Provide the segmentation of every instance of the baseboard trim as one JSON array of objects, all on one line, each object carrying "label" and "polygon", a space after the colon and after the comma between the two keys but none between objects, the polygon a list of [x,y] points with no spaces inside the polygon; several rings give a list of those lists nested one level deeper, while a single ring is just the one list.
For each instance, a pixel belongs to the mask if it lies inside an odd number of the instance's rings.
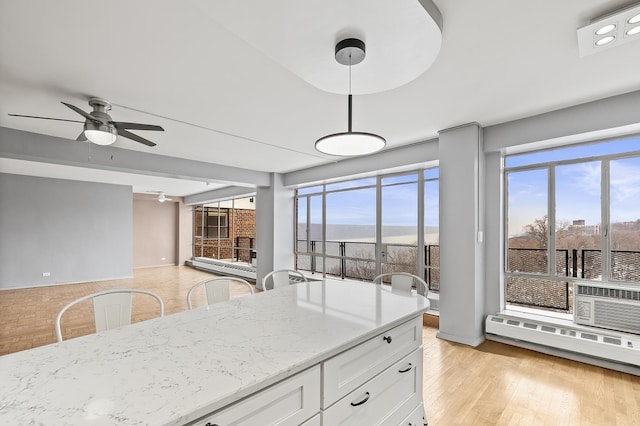
[{"label": "baseboard trim", "polygon": [[485,336],[483,335],[473,338],[467,338],[462,336],[454,335],[442,332],[443,331],[437,331],[436,337],[441,339],[463,344],[473,347],[476,347],[485,341]]},{"label": "baseboard trim", "polygon": [[616,362],[581,354],[576,352],[571,352],[533,343],[492,334],[487,334],[486,339],[509,345],[515,346],[549,355],[567,359],[617,371],[637,376],[640,376],[640,368],[630,365]]}]

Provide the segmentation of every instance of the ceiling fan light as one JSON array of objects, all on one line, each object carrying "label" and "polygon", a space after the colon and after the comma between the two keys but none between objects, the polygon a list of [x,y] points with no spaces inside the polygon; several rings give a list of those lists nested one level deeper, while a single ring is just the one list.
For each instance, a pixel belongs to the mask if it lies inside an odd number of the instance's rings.
[{"label": "ceiling fan light", "polygon": [[116,140],[117,132],[115,128],[111,126],[103,124],[99,124],[88,121],[85,125],[84,134],[87,139],[91,142],[100,145],[109,145],[113,144]]},{"label": "ceiling fan light", "polygon": [[386,140],[382,137],[371,133],[359,132],[344,132],[325,136],[317,140],[314,147],[320,152],[331,155],[340,156],[354,156],[371,154],[384,148],[386,144]]},{"label": "ceiling fan light", "polygon": [[114,143],[116,139],[116,135],[112,133],[99,130],[85,130],[84,133],[87,139],[91,142],[100,145],[110,145]]}]

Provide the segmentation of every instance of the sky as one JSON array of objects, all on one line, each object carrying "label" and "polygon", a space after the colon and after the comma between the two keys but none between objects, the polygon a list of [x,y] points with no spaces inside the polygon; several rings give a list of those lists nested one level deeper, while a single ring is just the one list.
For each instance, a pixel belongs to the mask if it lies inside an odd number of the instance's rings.
[{"label": "sky", "polygon": [[[583,219],[586,225],[601,225],[602,169],[602,161],[598,160],[565,165],[558,165],[555,169],[556,213],[556,224],[570,223],[574,220]],[[547,213],[548,187],[548,172],[546,168],[533,170],[508,172],[508,199],[509,235],[515,235],[523,231],[523,227]],[[640,157],[633,157],[610,160],[610,208],[611,222],[635,221],[640,218]],[[595,156],[622,153],[640,149],[640,138],[558,149],[506,157],[505,166],[518,166],[577,158],[587,159]]]},{"label": "sky", "polygon": [[[376,197],[375,178],[370,182],[366,180],[359,180],[359,184],[367,183],[375,185],[371,187],[337,192],[328,192],[326,198],[327,224],[376,225]],[[417,226],[417,183],[414,174],[412,179],[397,177],[382,180],[382,220],[384,226]],[[425,226],[439,226],[438,211],[439,188],[437,181],[427,181],[425,187]],[[311,223],[322,223],[321,196],[311,196]],[[330,189],[345,188],[355,186],[347,183],[343,183],[339,185],[333,184]],[[303,201],[299,206],[300,214],[306,214],[306,206]]]}]

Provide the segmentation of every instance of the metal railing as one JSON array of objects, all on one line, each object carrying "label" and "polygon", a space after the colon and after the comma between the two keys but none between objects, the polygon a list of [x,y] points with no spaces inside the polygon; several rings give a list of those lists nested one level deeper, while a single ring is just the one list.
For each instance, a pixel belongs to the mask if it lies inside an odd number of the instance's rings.
[{"label": "metal railing", "polygon": [[[570,280],[548,279],[548,249],[522,248],[509,248],[507,257],[506,302],[570,312],[571,306],[571,291]],[[298,240],[296,268],[314,273],[322,273],[323,248],[327,250],[325,256],[326,274],[335,277],[365,280],[372,280],[376,272],[376,243],[337,241],[327,241],[324,248],[322,241],[312,240]],[[597,279],[602,275],[601,250],[593,249],[557,249],[555,253],[556,266],[555,276],[590,279]],[[640,282],[640,251],[611,250],[611,279],[630,282]],[[387,244],[387,260],[384,264],[384,272],[415,272],[417,248],[415,245]],[[429,244],[424,246],[425,271],[424,276],[430,291],[440,292],[440,247],[436,244]],[[530,274],[541,274],[539,279]]]},{"label": "metal railing", "polygon": [[[322,241],[310,240],[297,240],[297,269],[308,271],[312,273],[322,273],[322,266],[323,248],[327,251],[324,255],[325,259],[326,275],[359,280],[372,280],[376,274],[376,244],[367,242],[327,241],[324,247]],[[385,244],[387,249],[385,254],[386,260],[383,264],[383,272],[405,272],[416,273],[416,266],[417,246],[409,244]],[[439,278],[439,245],[425,245],[425,279],[430,291],[438,292],[440,287]]]}]

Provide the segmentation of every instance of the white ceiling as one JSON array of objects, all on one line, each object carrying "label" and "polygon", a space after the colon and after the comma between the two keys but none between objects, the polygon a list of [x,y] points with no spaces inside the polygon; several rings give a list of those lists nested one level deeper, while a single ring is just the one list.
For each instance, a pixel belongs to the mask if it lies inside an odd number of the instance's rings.
[{"label": "white ceiling", "polygon": [[[269,172],[286,172],[336,161],[313,150],[316,138],[346,129],[346,96],[319,89],[309,82],[308,74],[324,56],[327,67],[334,67],[333,51],[335,40],[352,34],[366,39],[369,57],[375,57],[376,40],[396,40],[398,56],[387,53],[388,67],[366,67],[367,80],[382,80],[393,89],[354,97],[354,130],[378,133],[387,139],[387,149],[436,137],[438,130],[473,121],[488,126],[639,89],[640,85],[640,43],[633,42],[582,58],[578,54],[576,30],[594,18],[631,3],[624,1],[581,0],[495,1],[434,0],[443,18],[440,51],[430,67],[397,88],[388,72],[415,42],[403,29],[402,20],[414,18],[417,0],[311,0],[303,2],[288,0],[228,2],[196,0],[181,1],[115,0],[101,4],[80,0],[0,0],[0,126],[71,139],[79,135],[82,124],[11,117],[8,112],[78,120],[79,116],[59,102],[64,101],[89,111],[88,97],[104,97],[114,105],[111,115],[114,120],[162,125],[166,132],[138,132],[158,144],[152,148],[119,137],[116,147]],[[178,196],[196,192],[188,181],[184,188],[164,192]],[[22,173],[38,174],[39,163],[25,162]],[[14,161],[10,169],[13,174],[22,162]],[[357,87],[358,75],[353,73],[353,86]],[[165,190],[159,180],[156,190]],[[306,49],[310,66],[304,62]]]}]

